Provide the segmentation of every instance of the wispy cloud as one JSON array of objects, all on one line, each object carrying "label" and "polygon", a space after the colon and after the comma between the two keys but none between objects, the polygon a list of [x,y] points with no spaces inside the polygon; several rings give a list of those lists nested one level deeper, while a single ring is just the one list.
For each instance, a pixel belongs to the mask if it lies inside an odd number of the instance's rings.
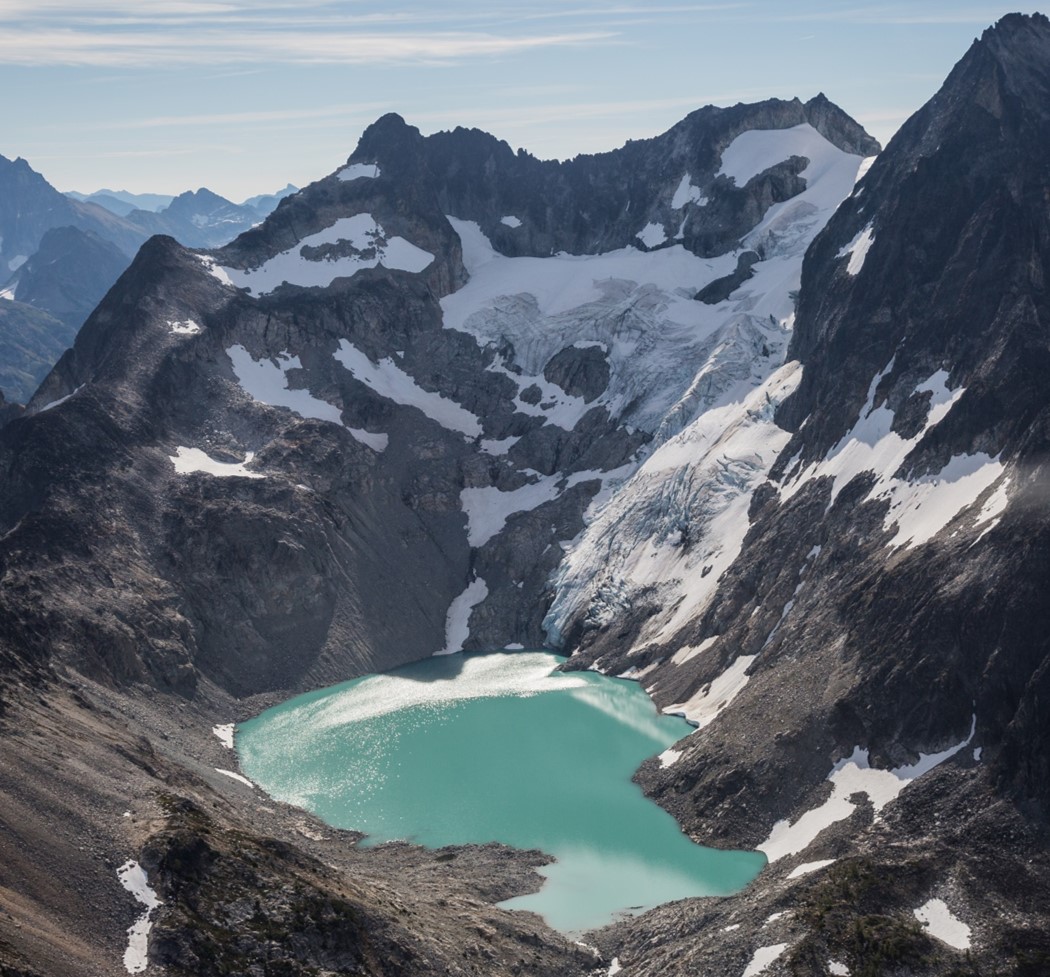
[{"label": "wispy cloud", "polygon": [[583,46],[614,42],[618,36],[611,32],[580,32],[519,36],[461,32],[410,33],[356,32],[175,31],[153,32],[78,31],[65,29],[6,29],[0,52],[0,65],[59,65],[122,68],[241,63],[292,64],[328,63],[361,64],[447,63],[471,58],[501,56],[551,47]]},{"label": "wispy cloud", "polygon": [[1003,13],[1003,6],[999,4],[961,6],[957,4],[948,4],[939,9],[934,5],[918,11],[913,3],[899,4],[874,4],[828,9],[824,4],[814,9],[770,14],[768,20],[780,22],[790,22],[851,23],[873,25],[974,25],[983,27],[997,20]]}]

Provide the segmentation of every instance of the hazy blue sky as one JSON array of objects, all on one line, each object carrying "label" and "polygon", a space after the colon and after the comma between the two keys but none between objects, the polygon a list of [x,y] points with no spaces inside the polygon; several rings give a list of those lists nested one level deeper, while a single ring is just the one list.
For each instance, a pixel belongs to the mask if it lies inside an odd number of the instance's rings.
[{"label": "hazy blue sky", "polygon": [[592,0],[445,0],[50,0],[0,0],[0,90],[4,91],[0,155],[24,157],[60,189],[176,192],[204,185],[235,199],[319,178],[346,160],[364,127],[385,111],[396,111],[426,133],[460,125],[480,127],[545,159],[603,150],[664,131],[695,107],[774,97],[809,97],[822,90],[883,141],[934,92],[977,34],[1009,10],[1036,10],[1011,4],[943,1],[856,4],[823,0],[693,3]]}]

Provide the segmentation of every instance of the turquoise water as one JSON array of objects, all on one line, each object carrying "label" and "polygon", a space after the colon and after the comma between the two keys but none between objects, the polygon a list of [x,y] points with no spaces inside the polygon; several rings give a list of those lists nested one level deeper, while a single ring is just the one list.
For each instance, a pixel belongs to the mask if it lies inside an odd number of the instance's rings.
[{"label": "turquoise water", "polygon": [[439,656],[386,674],[370,676],[293,699],[238,727],[236,743],[243,771],[274,797],[307,808],[332,825],[366,832],[365,846],[402,838],[429,847],[499,841],[521,849],[540,848],[558,860],[540,871],[548,878],[539,893],[508,900],[503,906],[540,912],[554,928],[571,933],[603,925],[620,915],[688,896],[731,894],[746,885],[766,863],[761,853],[720,851],[692,844],[671,816],[646,798],[630,777],[645,758],[660,752],[690,731],[684,720],[660,715],[637,684],[593,674],[553,672],[561,658],[542,652]]}]

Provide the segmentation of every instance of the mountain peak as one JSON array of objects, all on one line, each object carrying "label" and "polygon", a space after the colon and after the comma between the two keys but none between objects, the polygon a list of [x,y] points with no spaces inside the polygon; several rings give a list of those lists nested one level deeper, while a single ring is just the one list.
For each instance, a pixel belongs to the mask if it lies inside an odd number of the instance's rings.
[{"label": "mountain peak", "polygon": [[997,86],[1030,106],[1037,105],[1044,114],[1046,96],[1050,91],[1050,72],[1047,67],[1050,62],[1050,18],[1038,13],[1029,15],[1014,13],[1003,17],[993,26],[985,30],[949,77],[945,87],[949,88],[958,73],[967,74],[977,65],[995,69]]},{"label": "mountain peak", "polygon": [[420,131],[415,127],[407,124],[403,117],[396,113],[392,112],[382,116],[369,126],[362,135],[351,159],[359,158],[373,160],[392,155],[416,145],[422,138]]}]

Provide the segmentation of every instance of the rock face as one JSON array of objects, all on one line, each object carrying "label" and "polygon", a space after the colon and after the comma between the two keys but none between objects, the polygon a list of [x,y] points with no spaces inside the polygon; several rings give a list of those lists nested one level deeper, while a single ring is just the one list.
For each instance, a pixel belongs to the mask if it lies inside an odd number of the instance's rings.
[{"label": "rock face", "polygon": [[[16,738],[0,818],[16,824],[25,783],[48,828],[21,833],[16,875],[37,921],[57,902],[34,860],[53,864],[43,839],[82,817],[99,858],[140,860],[160,895],[150,959],[175,973],[259,968],[272,956],[285,971],[605,973],[614,955],[626,973],[960,973],[1037,973],[1047,958],[1046,779],[1043,472],[1046,216],[1044,204],[1050,21],[1011,16],[989,31],[857,184],[872,141],[825,98],[700,110],[662,136],[561,164],[540,162],[472,129],[425,137],[394,115],[372,125],[344,167],[281,203],[264,223],[208,254],[158,236],[145,245],[29,403],[0,433],[0,660],[4,731],[35,730],[42,707],[64,719]],[[285,694],[442,651],[547,642],[573,653],[569,664],[643,678],[659,706],[691,717],[699,730],[639,771],[640,782],[700,841],[762,847],[772,866],[742,897],[671,905],[598,934],[599,961],[532,921],[491,909],[500,865],[524,888],[530,857],[471,848],[452,881],[435,880],[429,852],[352,857],[304,817],[258,802],[199,729]],[[43,922],[21,936],[0,916],[0,952],[22,969],[57,952]],[[114,909],[97,935],[78,927],[69,941],[95,963],[122,937]],[[128,803],[104,785],[128,782],[136,793],[131,825],[82,812]],[[60,851],[116,906],[92,857],[64,840]],[[101,778],[62,761],[79,736]],[[82,795],[44,791],[47,770],[66,786],[88,775]]]}]

